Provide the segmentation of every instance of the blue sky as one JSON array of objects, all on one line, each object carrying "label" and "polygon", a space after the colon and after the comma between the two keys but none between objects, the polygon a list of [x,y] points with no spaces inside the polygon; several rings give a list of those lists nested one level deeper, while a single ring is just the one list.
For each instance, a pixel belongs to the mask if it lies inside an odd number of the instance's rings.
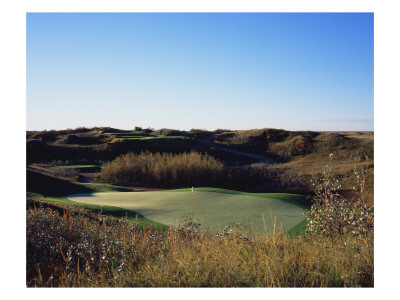
[{"label": "blue sky", "polygon": [[27,13],[27,130],[62,129],[79,127],[108,126],[130,130],[134,126],[183,129],[199,128],[210,129],[225,128],[229,129],[278,128],[293,130],[373,130],[374,104],[374,36],[373,13],[329,13],[314,14],[300,13],[213,13],[209,14],[191,13],[134,14],[82,13]]}]

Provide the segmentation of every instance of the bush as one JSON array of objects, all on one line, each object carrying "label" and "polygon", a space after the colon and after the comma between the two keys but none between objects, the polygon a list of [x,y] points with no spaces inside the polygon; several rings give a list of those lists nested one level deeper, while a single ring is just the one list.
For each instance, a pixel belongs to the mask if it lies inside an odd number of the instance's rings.
[{"label": "bush", "polygon": [[320,180],[313,184],[315,188],[315,194],[314,203],[307,215],[308,224],[307,227],[307,232],[313,235],[318,235],[330,238],[333,241],[343,234],[350,234],[356,237],[372,236],[374,227],[374,214],[373,207],[366,204],[364,191],[365,181],[365,171],[358,172],[355,168],[354,174],[357,180],[357,186],[353,188],[357,191],[358,197],[350,201],[343,199],[337,192],[341,186],[333,171],[334,159],[333,154],[330,154],[330,160],[324,171]]},{"label": "bush", "polygon": [[202,236],[204,234],[205,230],[202,225],[197,219],[194,219],[193,214],[184,217],[182,223],[178,224],[178,233],[182,236],[192,238],[198,238]]}]

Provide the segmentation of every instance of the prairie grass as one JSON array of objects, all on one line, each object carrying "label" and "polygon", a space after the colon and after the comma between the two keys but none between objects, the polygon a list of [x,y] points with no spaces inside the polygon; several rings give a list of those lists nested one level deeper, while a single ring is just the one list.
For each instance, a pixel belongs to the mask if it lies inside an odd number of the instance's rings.
[{"label": "prairie grass", "polygon": [[230,235],[221,234],[217,236],[203,234],[198,231],[172,229],[160,232],[151,228],[140,228],[133,222],[124,222],[108,219],[107,217],[91,218],[67,209],[61,214],[55,210],[35,207],[27,209],[27,286],[82,287],[86,286],[107,287],[350,287],[374,285],[374,248],[373,239],[365,237],[354,238],[348,235],[341,236],[333,243],[324,239],[316,239],[310,236],[295,236],[276,231],[275,235],[242,234],[240,231]]},{"label": "prairie grass", "polygon": [[101,173],[98,180],[120,185],[141,185],[186,187],[190,185],[204,186],[220,178],[223,173],[224,168],[223,164],[210,155],[194,152],[178,154],[141,152],[141,154],[128,153],[115,159],[114,161],[107,163],[103,166]]}]

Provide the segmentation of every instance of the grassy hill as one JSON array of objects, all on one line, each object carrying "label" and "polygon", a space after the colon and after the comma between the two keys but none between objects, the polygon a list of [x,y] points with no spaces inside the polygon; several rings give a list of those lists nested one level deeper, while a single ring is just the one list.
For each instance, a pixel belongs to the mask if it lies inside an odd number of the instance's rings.
[{"label": "grassy hill", "polygon": [[[129,152],[140,153],[145,151],[175,154],[194,151],[209,154],[223,162],[226,167],[235,167],[234,172],[240,174],[239,179],[231,178],[219,187],[232,188],[255,192],[289,192],[306,194],[312,192],[311,179],[316,178],[327,160],[329,153],[333,153],[337,162],[337,173],[343,184],[343,190],[350,190],[352,183],[351,178],[353,167],[364,168],[367,173],[367,190],[373,198],[374,153],[374,132],[332,132],[290,131],[269,128],[237,131],[220,129],[213,131],[195,129],[184,131],[163,128],[158,130],[137,128],[133,130],[123,130],[107,127],[96,127],[94,128],[81,128],[55,131],[27,132],[27,157],[28,163],[43,163],[53,165],[73,165],[88,164],[101,165]],[[254,154],[273,159],[277,163],[269,166],[264,165],[249,166],[258,162],[258,158],[253,158],[248,154]]]}]

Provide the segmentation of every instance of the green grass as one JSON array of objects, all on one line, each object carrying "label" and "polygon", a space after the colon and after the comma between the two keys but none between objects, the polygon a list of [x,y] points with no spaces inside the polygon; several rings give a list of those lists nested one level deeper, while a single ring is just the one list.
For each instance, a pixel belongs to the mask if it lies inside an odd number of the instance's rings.
[{"label": "green grass", "polygon": [[[197,191],[201,191],[214,192],[231,194],[240,195],[244,195],[260,197],[265,197],[277,199],[290,203],[295,204],[305,209],[309,209],[311,205],[310,201],[304,196],[295,194],[285,193],[251,193],[245,192],[226,189],[209,187],[200,187],[194,189]],[[176,189],[172,191],[191,191],[191,188],[185,188],[181,189]]]},{"label": "green grass", "polygon": [[299,223],[295,226],[288,230],[287,233],[293,235],[304,235],[305,231],[306,233],[307,225],[307,219],[305,219]]},{"label": "green grass", "polygon": [[292,229],[304,220],[304,208],[297,204],[299,195],[285,194],[257,194],[209,188],[196,188],[193,194],[190,189],[184,189],[167,191],[147,192],[115,193],[102,193],[80,194],[68,197],[68,199],[78,203],[115,206],[136,212],[147,218],[160,223],[176,227],[186,215],[191,215],[201,223],[209,232],[214,233],[226,226],[238,221],[248,226],[258,232],[272,232],[281,228],[286,231]]},{"label": "green grass", "polygon": [[[258,232],[272,232],[275,224],[277,230],[280,226],[287,231],[295,233],[304,233],[304,218],[303,211],[308,207],[304,203],[304,197],[292,194],[268,193],[249,193],[225,189],[202,187],[196,188],[193,194],[190,188],[156,192],[135,192],[131,189],[108,184],[92,183],[78,183],[49,176],[28,170],[27,175],[27,191],[32,194],[49,202],[57,203],[61,205],[70,205],[74,204],[94,212],[118,218],[126,218],[130,220],[137,218],[142,226],[148,226],[152,225],[159,228],[166,228],[170,226],[176,226],[187,215],[192,215],[201,222],[203,226],[211,232],[215,232],[232,223],[238,221],[251,227]],[[73,194],[85,194],[87,197],[67,197]]]},{"label": "green grass", "polygon": [[162,229],[169,228],[165,225],[148,219],[138,213],[114,206],[79,203],[73,202],[67,198],[68,195],[76,193],[103,193],[126,192],[133,192],[133,189],[101,183],[82,183],[74,182],[46,175],[36,172],[28,170],[27,173],[27,194],[46,202],[67,206],[74,205],[87,209],[89,211],[117,218],[122,218],[130,220],[137,220],[140,226],[151,226]]},{"label": "green grass", "polygon": [[112,129],[103,132],[104,134],[113,135],[130,134],[143,135],[146,133],[140,132],[142,131],[126,130]]},{"label": "green grass", "polygon": [[171,136],[156,134],[153,133],[149,134],[138,131],[134,131],[120,130],[122,131],[114,132],[106,132],[103,134],[110,135],[111,135],[121,139],[134,140],[139,140],[158,139],[190,139],[189,137],[185,136]]},{"label": "green grass", "polygon": [[79,169],[94,168],[98,168],[101,166],[97,165],[64,165],[62,166],[55,166],[47,167],[48,169],[55,170],[73,169]]},{"label": "green grass", "polygon": [[50,176],[29,170],[27,170],[27,192],[35,193],[49,197],[64,197],[71,194],[76,193],[84,193],[107,192],[119,192],[134,191],[131,189],[112,185],[108,184],[98,183],[82,183],[74,182]]},{"label": "green grass", "polygon": [[157,136],[117,136],[118,138],[132,140],[132,139],[137,140],[141,140],[158,139],[189,139],[188,137],[180,136],[164,136],[161,135]]}]

